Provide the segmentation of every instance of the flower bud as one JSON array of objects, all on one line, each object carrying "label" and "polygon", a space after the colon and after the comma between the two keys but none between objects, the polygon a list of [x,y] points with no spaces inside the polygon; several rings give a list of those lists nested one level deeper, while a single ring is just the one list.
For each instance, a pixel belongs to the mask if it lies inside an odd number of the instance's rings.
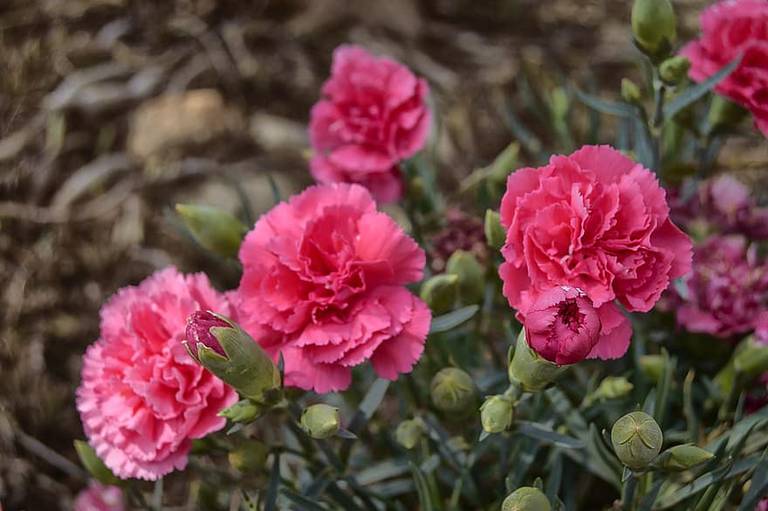
[{"label": "flower bud", "polygon": [[94,450],[87,442],[80,440],[74,440],[74,446],[82,465],[91,476],[97,481],[105,485],[118,485],[120,481],[104,463],[98,456]]},{"label": "flower bud", "polygon": [[220,411],[218,415],[226,418],[233,422],[240,423],[248,423],[252,422],[263,414],[266,407],[258,403],[254,402],[249,399],[238,401],[238,402]]},{"label": "flower bud", "polygon": [[526,340],[525,329],[522,329],[518,337],[509,365],[508,372],[510,382],[519,384],[525,391],[532,392],[536,392],[545,388],[551,383],[563,372],[568,368],[562,367],[539,356],[535,351],[531,349]]},{"label": "flower bud", "polygon": [[277,367],[256,341],[247,334],[235,323],[225,317],[209,311],[197,311],[188,318],[187,324],[185,346],[192,357],[203,366],[235,389],[243,396],[259,404],[273,404],[280,398],[281,378]]},{"label": "flower bud", "polygon": [[754,336],[749,336],[738,347],[733,356],[734,369],[739,374],[743,375],[749,379],[753,378],[767,371],[768,371],[768,345],[757,341]]},{"label": "flower bud", "polygon": [[223,257],[236,257],[243,237],[247,231],[247,227],[231,215],[214,207],[188,204],[176,204],[176,210],[195,240],[204,248]]},{"label": "flower bud", "polygon": [[499,212],[489,209],[485,213],[484,232],[487,243],[490,247],[498,250],[504,245],[506,238],[506,233],[501,223]]},{"label": "flower bud", "polygon": [[426,302],[433,314],[442,314],[452,310],[456,301],[458,293],[458,275],[440,274],[426,280],[422,286],[420,294],[421,298]]},{"label": "flower bud", "polygon": [[626,396],[628,394],[633,390],[634,386],[625,377],[612,377],[610,376],[603,379],[598,387],[591,395],[589,400],[615,399]]},{"label": "flower bud", "polygon": [[551,511],[551,504],[545,495],[538,489],[534,487],[521,487],[506,497],[502,504],[501,511]]},{"label": "flower bud", "polygon": [[644,375],[650,380],[655,382],[658,381],[663,373],[665,366],[665,358],[661,355],[642,355],[639,360],[639,366]]},{"label": "flower bud", "polygon": [[310,406],[304,410],[301,416],[300,423],[303,430],[311,437],[317,439],[324,439],[332,436],[339,432],[341,423],[338,408],[325,404],[321,403]]},{"label": "flower bud", "polygon": [[457,250],[451,255],[446,264],[446,273],[456,275],[458,279],[459,292],[461,301],[466,304],[479,303],[482,301],[485,287],[484,269],[472,253],[462,250]]},{"label": "flower bud", "polygon": [[472,407],[476,397],[476,391],[474,383],[469,374],[458,368],[449,367],[441,370],[433,377],[430,388],[432,400],[436,408],[443,412],[456,413],[465,411]]},{"label": "flower bud", "polygon": [[264,468],[269,452],[269,448],[262,442],[255,440],[247,440],[233,449],[228,454],[228,460],[231,466],[242,473],[250,473],[260,471]]},{"label": "flower bud", "polygon": [[621,82],[621,95],[624,100],[628,103],[633,104],[640,104],[642,99],[642,94],[638,86],[631,80],[627,78],[623,78]]},{"label": "flower bud", "polygon": [[418,443],[424,434],[426,430],[423,420],[417,417],[413,419],[404,421],[399,424],[396,430],[395,435],[397,442],[403,447],[408,450],[413,449]]},{"label": "flower bud", "polygon": [[635,0],[632,8],[631,23],[635,41],[639,49],[654,60],[657,61],[669,54],[676,39],[676,17],[670,0]]},{"label": "flower bud", "polygon": [[636,411],[625,415],[614,423],[611,433],[611,440],[617,456],[622,463],[633,470],[640,470],[646,468],[653,459],[659,454],[663,441],[663,435],[659,426],[651,416],[641,411]]},{"label": "flower bud", "polygon": [[691,444],[683,444],[667,449],[660,455],[656,464],[661,468],[672,471],[683,471],[694,467],[713,458],[714,454],[706,450]]},{"label": "flower bud", "polygon": [[480,409],[481,415],[481,423],[484,430],[488,433],[499,433],[507,430],[511,427],[514,416],[514,405],[512,401],[509,397],[502,395],[494,395],[486,398]]},{"label": "flower bud", "polygon": [[685,57],[680,55],[677,55],[664,60],[659,67],[660,78],[665,82],[669,84],[676,85],[685,79],[691,66],[690,60]]}]

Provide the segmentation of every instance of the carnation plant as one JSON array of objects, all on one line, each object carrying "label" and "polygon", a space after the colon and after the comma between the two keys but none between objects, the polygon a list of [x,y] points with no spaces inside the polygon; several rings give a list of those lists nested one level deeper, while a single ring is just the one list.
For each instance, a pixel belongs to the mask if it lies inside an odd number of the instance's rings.
[{"label": "carnation plant", "polygon": [[426,81],[397,61],[348,44],[335,50],[329,77],[310,113],[311,174],[318,183],[289,198],[276,189],[274,206],[251,225],[213,208],[184,203],[176,209],[189,234],[221,261],[234,260],[242,270],[238,288],[216,291],[204,273],[185,275],[170,267],[118,292],[102,307],[100,336],[84,355],[77,404],[86,438],[76,448],[93,481],[77,500],[76,509],[304,510],[517,510],[752,510],[768,508],[768,397],[768,263],[765,258],[768,216],[747,187],[729,175],[712,176],[722,141],[754,127],[768,134],[768,3],[760,0],[730,0],[711,6],[702,15],[700,39],[678,42],[674,9],[669,0],[636,0],[631,12],[632,30],[647,82],[622,81],[620,101],[596,97],[574,82],[555,89],[540,111],[563,151],[544,148],[512,109],[508,115],[517,139],[489,165],[479,164],[456,191],[444,188],[430,152],[441,117]]}]

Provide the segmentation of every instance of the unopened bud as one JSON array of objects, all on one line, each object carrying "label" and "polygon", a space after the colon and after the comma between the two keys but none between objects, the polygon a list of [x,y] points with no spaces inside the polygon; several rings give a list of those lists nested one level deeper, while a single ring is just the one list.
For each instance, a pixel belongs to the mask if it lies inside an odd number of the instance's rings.
[{"label": "unopened bud", "polygon": [[633,470],[640,470],[646,468],[653,459],[659,454],[663,441],[663,434],[657,422],[649,415],[639,410],[625,415],[614,423],[611,433],[611,440],[617,456],[622,463]]},{"label": "unopened bud", "polygon": [[446,264],[446,273],[456,275],[458,279],[459,292],[461,301],[466,304],[480,303],[483,299],[485,284],[485,280],[484,276],[485,272],[483,267],[472,253],[462,250],[457,250],[451,255]]},{"label": "unopened bud", "polygon": [[430,388],[432,400],[436,408],[443,412],[456,413],[465,411],[472,407],[476,397],[476,391],[474,383],[469,374],[462,370],[457,368],[449,367],[441,370],[433,377]]},{"label": "unopened bud", "polygon": [[426,302],[433,314],[443,314],[453,309],[458,295],[458,286],[459,276],[450,274],[440,274],[427,279],[422,286],[420,294],[421,298]]},{"label": "unopened bud", "polygon": [[104,463],[98,456],[94,450],[87,442],[80,440],[74,440],[74,446],[82,465],[94,480],[106,485],[118,485],[120,481]]},{"label": "unopened bud", "polygon": [[511,382],[520,384],[523,390],[530,392],[536,392],[545,388],[568,368],[565,366],[560,366],[543,358],[530,348],[526,340],[525,330],[523,329],[520,333],[514,348],[514,352],[509,364],[508,374]]},{"label": "unopened bud", "polygon": [[507,430],[511,427],[514,416],[514,406],[512,401],[509,397],[502,395],[494,395],[486,398],[480,409],[481,415],[481,423],[484,430],[488,433],[499,433]]},{"label": "unopened bud", "polygon": [[249,399],[238,401],[238,402],[220,411],[218,415],[226,418],[233,422],[240,423],[248,423],[252,422],[263,414],[266,409],[266,407]]},{"label": "unopened bud", "polygon": [[423,436],[426,430],[423,420],[417,417],[413,419],[404,421],[399,424],[396,430],[395,435],[397,442],[406,449],[410,450],[415,447]]},{"label": "unopened bud", "polygon": [[521,487],[506,497],[502,504],[501,511],[551,511],[551,505],[546,496],[538,488],[532,487]]},{"label": "unopened bud", "polygon": [[714,454],[706,450],[691,444],[684,444],[669,448],[660,455],[656,464],[661,468],[672,471],[684,471],[696,466],[713,458]]},{"label": "unopened bud", "polygon": [[501,223],[499,213],[495,211],[488,209],[485,214],[484,231],[487,243],[491,247],[498,250],[504,245],[506,238],[506,233]]},{"label": "unopened bud", "polygon": [[597,389],[592,393],[588,399],[590,401],[608,399],[616,399],[627,395],[633,390],[634,386],[625,377],[614,377],[610,376],[603,379]]},{"label": "unopened bud", "polygon": [[238,391],[242,396],[260,404],[273,404],[280,398],[281,378],[277,367],[256,341],[247,334],[235,323],[223,316],[209,311],[197,311],[188,318],[187,324],[185,346],[190,355],[200,364]]},{"label": "unopened bud", "polygon": [[648,379],[655,382],[659,380],[665,368],[665,358],[661,355],[642,355],[639,360],[639,365],[642,372]]},{"label": "unopened bud", "polygon": [[269,452],[269,448],[262,442],[255,440],[249,440],[237,446],[228,453],[228,460],[231,466],[242,473],[250,473],[260,471],[264,468]]},{"label": "unopened bud", "polygon": [[660,76],[663,81],[669,84],[676,85],[686,78],[691,65],[690,59],[680,55],[677,55],[664,60],[659,67]]},{"label": "unopened bud", "polygon": [[676,39],[676,17],[670,0],[635,0],[632,8],[631,23],[635,41],[638,47],[648,56],[657,61],[668,55]]},{"label": "unopened bud", "polygon": [[628,103],[633,104],[639,104],[642,99],[642,94],[638,86],[631,80],[627,78],[623,78],[621,82],[621,95],[624,100]]},{"label": "unopened bud", "polygon": [[320,403],[311,406],[305,409],[300,420],[300,424],[303,430],[311,437],[317,439],[324,439],[332,436],[339,432],[341,423],[338,409],[329,405]]},{"label": "unopened bud", "polygon": [[224,257],[236,257],[243,237],[247,231],[247,227],[231,215],[214,207],[188,204],[176,204],[176,210],[195,240],[202,246],[208,250]]}]

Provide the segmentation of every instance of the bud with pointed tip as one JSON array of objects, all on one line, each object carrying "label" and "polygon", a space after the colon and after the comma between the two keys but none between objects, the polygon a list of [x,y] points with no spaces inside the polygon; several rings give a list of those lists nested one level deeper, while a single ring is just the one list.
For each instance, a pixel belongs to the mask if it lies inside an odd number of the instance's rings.
[{"label": "bud with pointed tip", "polygon": [[663,469],[673,471],[682,471],[690,469],[713,458],[714,454],[706,450],[691,444],[685,444],[672,447],[666,450],[660,455],[656,464]]},{"label": "bud with pointed tip", "polygon": [[486,398],[480,409],[481,415],[481,423],[484,431],[488,433],[499,433],[507,430],[512,426],[514,415],[514,404],[511,398],[504,395],[494,395]]},{"label": "bud with pointed tip", "polygon": [[642,94],[638,86],[631,80],[627,78],[622,78],[621,85],[621,95],[624,100],[628,103],[633,104],[640,104],[642,99]]},{"label": "bud with pointed tip", "polygon": [[320,403],[307,407],[303,412],[300,419],[300,424],[303,430],[311,437],[317,439],[326,439],[338,433],[341,425],[340,416],[338,408],[326,404]]},{"label": "bud with pointed tip", "polygon": [[446,264],[446,273],[458,276],[459,296],[462,302],[466,304],[479,303],[482,301],[485,287],[485,272],[483,267],[472,253],[464,250],[457,250],[451,255]]},{"label": "bud with pointed tip", "polygon": [[490,247],[498,250],[504,245],[506,238],[506,232],[501,224],[499,212],[489,209],[485,213],[484,232],[487,243]]},{"label": "bud with pointed tip", "polygon": [[610,376],[603,379],[595,391],[588,397],[588,401],[608,399],[616,399],[625,396],[633,390],[634,386],[625,377],[614,377]]},{"label": "bud with pointed tip", "polygon": [[235,323],[223,316],[209,311],[196,311],[187,319],[186,339],[183,343],[191,356],[199,363],[237,391],[244,397],[259,404],[268,405],[276,403],[280,399],[281,379],[279,371],[271,359],[255,340],[246,333]]},{"label": "bud with pointed tip", "polygon": [[532,487],[521,487],[506,497],[502,504],[501,511],[551,511],[551,504],[545,495],[538,488]]},{"label": "bud with pointed tip", "polygon": [[210,206],[187,204],[176,204],[176,210],[195,240],[203,247],[223,257],[236,257],[243,237],[247,231],[247,227],[230,214]]},{"label": "bud with pointed tip", "polygon": [[664,60],[659,67],[659,73],[662,80],[669,84],[676,85],[686,78],[691,65],[691,63],[689,59],[681,55],[677,55]]},{"label": "bud with pointed tip", "polygon": [[396,429],[395,436],[398,443],[407,450],[412,450],[423,436],[426,430],[426,426],[421,418],[416,417],[416,418],[410,420],[406,420],[400,423]]},{"label": "bud with pointed tip", "polygon": [[457,275],[447,274],[439,274],[427,279],[422,286],[420,296],[429,307],[433,314],[442,314],[452,310],[456,301],[458,294],[458,285],[459,279]]},{"label": "bud with pointed tip", "polygon": [[469,374],[459,368],[449,367],[441,370],[433,377],[430,387],[432,400],[436,408],[443,412],[456,413],[465,411],[472,407],[476,398],[476,388]]},{"label": "bud with pointed tip", "polygon": [[660,452],[663,441],[663,434],[657,422],[649,415],[639,410],[625,415],[614,423],[611,433],[611,440],[617,456],[622,463],[633,470],[641,470],[647,467]]},{"label": "bud with pointed tip", "polygon": [[632,8],[631,23],[635,41],[639,49],[655,61],[662,59],[671,51],[676,39],[676,17],[670,0],[635,0]]},{"label": "bud with pointed tip", "polygon": [[219,416],[224,417],[235,423],[248,423],[252,422],[261,416],[266,411],[266,407],[249,399],[244,399],[222,410],[218,414]]}]

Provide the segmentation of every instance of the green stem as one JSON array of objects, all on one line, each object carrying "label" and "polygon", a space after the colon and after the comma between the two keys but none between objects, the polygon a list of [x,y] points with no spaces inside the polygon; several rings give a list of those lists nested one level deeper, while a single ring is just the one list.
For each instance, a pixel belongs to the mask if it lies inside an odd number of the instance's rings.
[{"label": "green stem", "polygon": [[628,479],[624,482],[622,490],[622,511],[635,511],[635,498],[637,490],[638,479],[634,471]]}]

